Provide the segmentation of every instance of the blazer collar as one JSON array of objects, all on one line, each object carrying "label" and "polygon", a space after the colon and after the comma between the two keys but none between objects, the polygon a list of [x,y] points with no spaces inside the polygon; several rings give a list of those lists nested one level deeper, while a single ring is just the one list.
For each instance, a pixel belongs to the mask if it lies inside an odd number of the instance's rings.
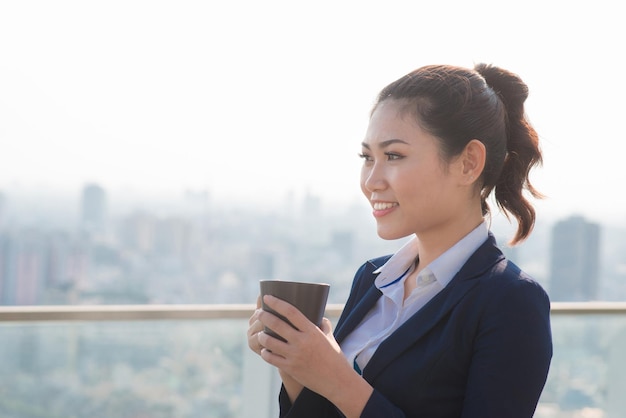
[{"label": "blazer collar", "polygon": [[[382,370],[408,347],[412,345],[440,321],[454,308],[467,292],[477,284],[476,278],[483,274],[495,264],[504,258],[501,252],[496,246],[495,237],[490,233],[488,238],[468,260],[447,286],[389,337],[383,341],[363,371],[363,375],[369,380],[375,378]],[[376,275],[371,273],[371,285],[359,302],[348,315],[341,327],[338,327],[335,337],[339,343],[358,325],[366,314],[375,304],[382,293],[373,284]],[[372,264],[374,268],[371,272],[380,266]]]},{"label": "blazer collar", "polygon": [[373,284],[379,273],[375,272],[390,259],[391,255],[389,255],[366,261],[365,270],[362,274],[363,280],[366,284],[367,289],[364,295],[360,297],[355,306],[348,312],[343,313],[347,315],[344,320],[340,322],[334,332],[336,341],[340,343],[361,321],[367,313],[375,304],[383,293]]},{"label": "blazer collar", "polygon": [[364,295],[355,306],[347,315],[344,321],[339,325],[335,331],[335,338],[339,344],[358,325],[369,311],[370,311],[382,294],[382,292],[373,284],[373,280],[377,277],[378,273],[372,273],[372,281],[368,289]]}]

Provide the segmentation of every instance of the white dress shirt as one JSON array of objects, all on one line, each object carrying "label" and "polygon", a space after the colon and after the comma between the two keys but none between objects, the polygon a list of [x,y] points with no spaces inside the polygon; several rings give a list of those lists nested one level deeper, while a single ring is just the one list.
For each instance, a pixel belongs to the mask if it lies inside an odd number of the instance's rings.
[{"label": "white dress shirt", "polygon": [[469,258],[488,238],[488,228],[485,221],[419,272],[416,278],[417,286],[408,297],[404,300],[404,282],[414,267],[414,262],[418,256],[418,237],[414,237],[396,252],[385,264],[374,272],[379,274],[374,283],[382,293],[376,304],[353,331],[348,335],[341,345],[342,350],[350,363],[354,365],[357,372],[363,370],[381,343],[428,302],[448,284]]}]

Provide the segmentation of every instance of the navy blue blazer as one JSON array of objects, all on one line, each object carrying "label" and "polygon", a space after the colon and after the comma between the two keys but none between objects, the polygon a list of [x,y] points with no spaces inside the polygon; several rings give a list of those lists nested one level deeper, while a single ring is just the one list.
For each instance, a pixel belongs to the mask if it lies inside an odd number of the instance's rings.
[{"label": "navy blue blazer", "polygon": [[[426,418],[532,418],[546,380],[552,355],[549,299],[542,287],[504,257],[491,234],[489,238],[470,258],[447,286],[381,344],[363,371],[363,376],[375,389],[360,417],[367,418],[421,417]],[[334,331],[335,337],[339,343],[356,327],[382,294],[373,284],[376,276],[373,272],[387,261],[390,255],[365,262],[355,275],[350,295]],[[298,418],[336,418],[344,416],[325,398],[305,388],[292,405],[283,388],[279,397],[281,417]]]}]

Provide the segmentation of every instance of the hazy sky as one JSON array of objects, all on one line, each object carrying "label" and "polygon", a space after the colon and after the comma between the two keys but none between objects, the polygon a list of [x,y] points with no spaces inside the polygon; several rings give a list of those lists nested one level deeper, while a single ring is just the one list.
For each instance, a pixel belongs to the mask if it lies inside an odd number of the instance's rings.
[{"label": "hazy sky", "polygon": [[624,120],[626,116],[625,49],[626,27],[618,1],[534,1],[518,2],[492,1],[260,1],[55,1],[2,1],[0,9],[0,188],[79,190],[84,182],[95,181],[112,190],[122,188],[155,193],[168,193],[186,189],[209,189],[214,197],[223,200],[253,196],[278,201],[290,190],[302,195],[307,189],[327,200],[358,197],[359,152],[373,98],[382,87],[416,67],[435,62],[471,66],[476,62],[489,62],[517,72],[531,88],[526,110],[541,136],[545,160],[532,179],[549,198],[538,206],[543,214],[563,215],[577,212],[600,221],[609,217],[626,221]]}]

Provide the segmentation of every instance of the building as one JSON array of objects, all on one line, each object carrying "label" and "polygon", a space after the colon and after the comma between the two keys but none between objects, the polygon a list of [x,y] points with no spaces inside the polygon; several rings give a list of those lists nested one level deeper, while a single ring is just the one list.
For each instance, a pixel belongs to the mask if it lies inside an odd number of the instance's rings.
[{"label": "building", "polygon": [[582,217],[576,215],[555,224],[552,231],[549,295],[553,301],[589,301],[598,299],[600,225],[587,221]]},{"label": "building", "polygon": [[40,231],[22,231],[18,234],[4,234],[0,239],[0,305],[33,305],[41,303],[45,282],[45,244]]},{"label": "building", "polygon": [[88,184],[83,188],[82,197],[81,216],[82,214],[82,227],[88,231],[100,232],[104,231],[106,225],[107,211],[107,200],[105,190],[100,186],[96,184]]}]

